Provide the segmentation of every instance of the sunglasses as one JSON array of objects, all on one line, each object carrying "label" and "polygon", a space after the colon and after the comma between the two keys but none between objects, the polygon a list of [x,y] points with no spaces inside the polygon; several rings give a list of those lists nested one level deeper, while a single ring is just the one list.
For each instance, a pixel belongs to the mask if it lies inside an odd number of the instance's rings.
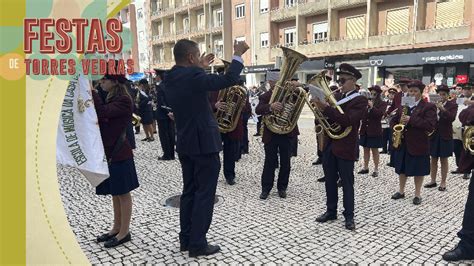
[{"label": "sunglasses", "polygon": [[344,78],[338,78],[340,79],[336,80],[337,83],[341,85],[345,84],[346,81],[351,80],[353,79],[350,78],[348,79]]}]

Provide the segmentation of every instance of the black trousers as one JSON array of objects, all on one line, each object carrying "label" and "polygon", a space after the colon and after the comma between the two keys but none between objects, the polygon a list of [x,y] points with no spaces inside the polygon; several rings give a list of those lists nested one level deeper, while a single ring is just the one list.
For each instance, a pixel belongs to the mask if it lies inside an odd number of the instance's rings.
[{"label": "black trousers", "polygon": [[262,119],[263,119],[261,115],[260,117],[259,115],[257,124],[256,126],[257,130],[256,134],[260,134],[261,127],[262,123]]},{"label": "black trousers", "polygon": [[210,154],[194,156],[179,154],[179,159],[181,164],[183,176],[183,192],[180,199],[180,230],[179,237],[181,245],[190,247],[188,249],[200,249],[207,245],[206,235],[209,229],[212,220],[217,183],[220,169],[220,161],[218,152]]},{"label": "black trousers", "polygon": [[461,156],[461,153],[463,149],[463,144],[462,140],[454,139],[453,138],[453,143],[454,149],[455,159],[457,167],[459,168],[459,164]]},{"label": "black trousers", "polygon": [[278,191],[285,191],[288,186],[290,172],[291,168],[290,159],[290,138],[284,135],[273,134],[270,143],[264,144],[265,156],[264,167],[261,180],[262,190],[268,192],[272,189],[274,181],[275,173],[278,163],[278,153],[280,158],[279,173],[278,177],[277,186]]},{"label": "black trousers", "polygon": [[346,219],[353,219],[354,215],[354,161],[345,160],[337,157],[333,154],[331,148],[332,144],[328,143],[324,150],[324,154],[322,159],[323,163],[323,168],[326,179],[325,183],[327,202],[327,212],[334,215],[337,215],[338,192],[337,182],[340,177],[343,185],[343,202],[344,210],[343,214]]},{"label": "black trousers", "polygon": [[157,120],[158,124],[159,136],[160,141],[163,151],[163,157],[168,158],[175,158],[175,128],[174,121],[170,119],[164,119],[160,120]]},{"label": "black trousers", "polygon": [[463,220],[462,228],[458,235],[460,238],[459,246],[468,254],[474,254],[474,178],[471,177],[470,181],[469,190]]},{"label": "black trousers", "polygon": [[383,128],[383,137],[382,144],[383,142],[382,151],[384,152],[388,152],[390,149],[391,140],[390,135],[390,128]]},{"label": "black trousers", "polygon": [[243,117],[243,139],[241,143],[241,151],[244,153],[248,153],[249,151],[249,147],[248,128],[248,119],[251,117],[248,115],[244,114]]},{"label": "black trousers", "polygon": [[240,142],[229,138],[228,134],[221,134],[221,136],[223,143],[223,152],[224,174],[225,178],[229,180],[233,180],[235,177],[235,162],[238,157],[239,157],[240,153]]},{"label": "black trousers", "polygon": [[291,157],[297,157],[298,143],[298,138],[297,136],[295,137],[290,138],[290,151]]}]

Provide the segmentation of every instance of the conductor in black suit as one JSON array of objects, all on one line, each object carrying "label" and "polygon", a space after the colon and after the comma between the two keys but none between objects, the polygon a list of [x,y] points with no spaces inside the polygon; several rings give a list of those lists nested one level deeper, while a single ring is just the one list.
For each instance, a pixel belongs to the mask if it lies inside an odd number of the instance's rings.
[{"label": "conductor in black suit", "polygon": [[190,40],[182,39],[177,42],[173,50],[176,65],[164,76],[164,90],[166,98],[173,111],[177,133],[177,152],[182,167],[183,179],[183,190],[180,206],[180,222],[181,230],[179,236],[181,251],[189,251],[189,257],[196,257],[202,255],[210,255],[218,252],[221,248],[216,245],[209,245],[206,239],[206,234],[211,224],[214,204],[215,195],[220,168],[220,162],[219,153],[222,149],[222,143],[217,123],[214,117],[208,98],[208,92],[227,88],[238,83],[243,66],[241,55],[247,51],[249,47],[245,42],[234,42],[234,56],[227,73],[222,76],[206,74],[205,70],[214,59],[214,54],[201,55],[197,43]]}]

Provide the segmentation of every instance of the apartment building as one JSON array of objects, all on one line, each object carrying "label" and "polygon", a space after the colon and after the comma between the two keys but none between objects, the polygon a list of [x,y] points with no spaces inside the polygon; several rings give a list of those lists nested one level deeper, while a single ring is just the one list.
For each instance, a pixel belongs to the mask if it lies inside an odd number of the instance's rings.
[{"label": "apartment building", "polygon": [[147,20],[146,15],[145,0],[134,0],[133,3],[135,5],[136,13],[137,42],[138,46],[138,53],[139,61],[137,64],[139,68],[139,72],[142,73],[146,72],[150,73],[149,52],[147,40],[148,40]]},{"label": "apartment building", "polygon": [[149,46],[151,50],[150,57],[152,67],[168,69],[174,64],[172,49],[176,41],[183,38],[194,40],[199,44],[202,51],[215,53],[220,58],[231,59],[233,40],[245,40],[250,46],[250,51],[244,55],[245,68],[242,74],[248,85],[255,85],[264,79],[265,70],[281,66],[281,46],[290,47],[308,56],[311,60],[302,64],[298,72],[301,81],[305,81],[317,72],[327,69],[331,75],[341,62],[348,62],[359,68],[364,75],[360,82],[364,87],[374,84],[392,84],[394,79],[403,76],[420,79],[426,83],[433,82],[451,84],[474,78],[474,29],[473,25],[474,11],[472,0],[148,0],[146,5],[149,9]]}]

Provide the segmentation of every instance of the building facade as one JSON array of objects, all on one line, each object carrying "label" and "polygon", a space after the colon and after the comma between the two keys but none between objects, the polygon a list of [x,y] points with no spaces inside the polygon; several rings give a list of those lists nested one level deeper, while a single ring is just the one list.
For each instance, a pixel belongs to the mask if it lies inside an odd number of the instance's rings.
[{"label": "building facade", "polygon": [[145,72],[149,72],[150,63],[149,60],[149,52],[147,40],[148,40],[148,31],[146,14],[146,10],[145,6],[146,0],[135,0],[133,4],[135,5],[136,15],[136,30],[137,34],[136,34],[138,42],[138,56],[139,60],[138,64],[139,68],[139,72],[143,73]]},{"label": "building facade", "polygon": [[246,77],[247,85],[257,85],[264,77],[265,70],[281,65],[281,46],[289,47],[309,57],[310,61],[303,63],[298,72],[300,80],[304,82],[314,74],[327,68],[331,74],[342,61],[353,64],[364,74],[360,82],[364,87],[375,84],[392,84],[394,79],[403,76],[420,79],[427,83],[432,82],[448,84],[474,78],[474,56],[473,52],[474,34],[473,20],[474,12],[472,0],[276,0],[148,0],[150,9],[155,10],[150,16],[153,64],[162,68],[168,68],[173,65],[172,48],[176,40],[186,38],[197,41],[203,51],[216,53],[218,57],[230,58],[232,53],[232,43],[234,39],[247,41],[251,48],[244,58],[246,66],[242,74]]}]

